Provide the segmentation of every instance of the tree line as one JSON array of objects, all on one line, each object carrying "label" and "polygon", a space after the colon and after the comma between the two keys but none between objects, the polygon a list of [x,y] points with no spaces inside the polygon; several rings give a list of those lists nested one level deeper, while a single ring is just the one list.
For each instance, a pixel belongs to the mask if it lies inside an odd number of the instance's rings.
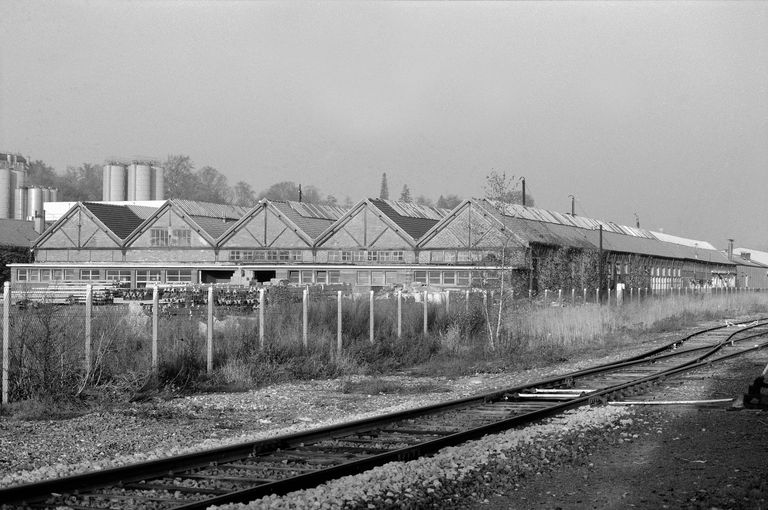
[{"label": "tree line", "polygon": [[[230,187],[227,177],[208,164],[197,169],[191,158],[186,155],[169,155],[161,165],[164,169],[165,185],[165,197],[215,203],[222,203],[250,207],[262,199],[278,201],[302,201],[308,203],[351,206],[352,202],[348,196],[341,203],[335,195],[322,193],[316,186],[298,184],[291,181],[278,182],[258,192],[247,182],[239,181]],[[29,182],[37,186],[57,188],[60,201],[102,201],[103,165],[86,163],[76,167],[70,166],[61,175],[39,159],[30,163]],[[390,197],[387,174],[383,173],[378,198],[396,200],[441,208],[452,209],[462,202],[462,197],[453,194],[441,195],[435,200],[422,195],[413,198],[406,183],[397,197]],[[521,203],[522,196],[515,179],[504,174],[493,171],[486,177],[484,192],[487,198],[504,202]],[[526,205],[533,205],[533,198],[526,192]]]}]

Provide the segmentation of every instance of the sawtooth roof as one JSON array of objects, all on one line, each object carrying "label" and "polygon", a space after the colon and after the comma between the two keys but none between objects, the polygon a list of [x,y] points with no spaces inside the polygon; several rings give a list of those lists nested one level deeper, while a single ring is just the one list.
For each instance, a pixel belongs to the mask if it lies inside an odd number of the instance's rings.
[{"label": "sawtooth roof", "polygon": [[344,207],[327,205],[309,204],[301,202],[287,201],[270,201],[270,203],[295,224],[311,238],[316,239],[329,227],[346,213],[349,209]]},{"label": "sawtooth roof", "polygon": [[84,202],[83,206],[96,216],[108,229],[121,239],[125,239],[145,220],[158,209],[155,208],[130,205],[117,205],[105,203]]},{"label": "sawtooth roof", "polygon": [[448,214],[449,210],[406,202],[399,202],[375,198],[369,201],[405,232],[415,240],[420,238],[440,220]]}]

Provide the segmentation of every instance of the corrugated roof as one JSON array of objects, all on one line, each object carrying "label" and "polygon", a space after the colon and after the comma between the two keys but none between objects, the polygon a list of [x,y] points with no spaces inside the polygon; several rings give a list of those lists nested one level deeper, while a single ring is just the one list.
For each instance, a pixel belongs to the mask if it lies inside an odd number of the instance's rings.
[{"label": "corrugated roof", "polygon": [[29,248],[40,235],[34,229],[33,222],[20,220],[6,219],[0,219],[0,246],[8,246]]},{"label": "corrugated roof", "polygon": [[181,207],[185,212],[191,216],[200,217],[217,218],[221,220],[223,218],[230,220],[237,220],[244,216],[250,208],[240,206],[225,204],[220,204],[178,199],[171,199],[171,202]]},{"label": "corrugated roof", "polygon": [[204,216],[190,215],[188,216],[196,223],[210,236],[214,239],[217,239],[227,231],[237,220],[228,218]]},{"label": "corrugated roof", "polygon": [[295,202],[290,202],[270,201],[270,203],[289,219],[307,235],[314,240],[344,214],[348,209],[334,206],[324,206]]},{"label": "corrugated roof", "polygon": [[84,202],[83,206],[93,213],[102,223],[120,239],[125,239],[148,217],[157,210],[147,207],[115,205],[104,203]]},{"label": "corrugated roof", "polygon": [[651,233],[658,239],[662,241],[674,243],[696,248],[700,248],[712,250],[716,250],[715,246],[708,242],[680,237],[660,232],[651,231]]},{"label": "corrugated roof", "polygon": [[415,240],[419,239],[422,236],[441,219],[448,214],[449,210],[434,207],[402,202],[398,202],[380,199],[370,199],[370,202]]}]

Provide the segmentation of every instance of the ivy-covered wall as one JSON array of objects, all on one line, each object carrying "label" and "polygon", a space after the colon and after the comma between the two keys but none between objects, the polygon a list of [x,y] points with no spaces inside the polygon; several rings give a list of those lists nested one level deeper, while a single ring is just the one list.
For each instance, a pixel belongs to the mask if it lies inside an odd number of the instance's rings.
[{"label": "ivy-covered wall", "polygon": [[25,263],[32,262],[32,258],[30,250],[28,248],[7,246],[0,247],[0,284],[11,280],[10,269],[7,265],[11,263]]}]

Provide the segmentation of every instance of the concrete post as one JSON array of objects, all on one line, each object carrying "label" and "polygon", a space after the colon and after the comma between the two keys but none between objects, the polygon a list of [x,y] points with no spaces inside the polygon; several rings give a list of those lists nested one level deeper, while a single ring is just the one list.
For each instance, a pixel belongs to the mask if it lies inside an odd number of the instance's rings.
[{"label": "concrete post", "polygon": [[400,338],[402,337],[402,291],[398,289],[397,294],[397,337]]},{"label": "concrete post", "polygon": [[210,374],[213,368],[213,344],[214,322],[214,290],[212,284],[208,289],[208,317],[207,340],[207,373]]},{"label": "concrete post", "polygon": [[302,297],[303,319],[303,332],[302,336],[303,342],[303,347],[306,349],[308,346],[308,296],[309,292],[307,286],[303,291]]},{"label": "concrete post", "polygon": [[374,320],[375,316],[374,309],[374,292],[375,291],[371,290],[369,296],[369,341],[374,344]]},{"label": "concrete post", "polygon": [[428,292],[425,290],[423,293],[423,333],[425,336],[428,332]]},{"label": "concrete post", "polygon": [[91,284],[86,284],[85,333],[85,341],[84,364],[86,379],[89,375],[91,370],[91,357],[92,335],[92,306],[93,288]]},{"label": "concrete post", "polygon": [[265,333],[265,309],[266,305],[265,298],[265,290],[263,287],[259,289],[259,343],[260,349],[264,349]]},{"label": "concrete post", "polygon": [[8,404],[9,382],[9,355],[10,333],[10,311],[11,297],[10,282],[5,282],[3,294],[3,334],[2,357],[2,404]]},{"label": "concrete post", "polygon": [[151,364],[152,372],[156,374],[158,366],[158,341],[159,319],[159,289],[157,284],[155,284],[153,289],[152,322],[152,339],[151,358],[152,356]]},{"label": "concrete post", "polygon": [[342,351],[342,291],[337,291],[337,353],[340,355]]}]

